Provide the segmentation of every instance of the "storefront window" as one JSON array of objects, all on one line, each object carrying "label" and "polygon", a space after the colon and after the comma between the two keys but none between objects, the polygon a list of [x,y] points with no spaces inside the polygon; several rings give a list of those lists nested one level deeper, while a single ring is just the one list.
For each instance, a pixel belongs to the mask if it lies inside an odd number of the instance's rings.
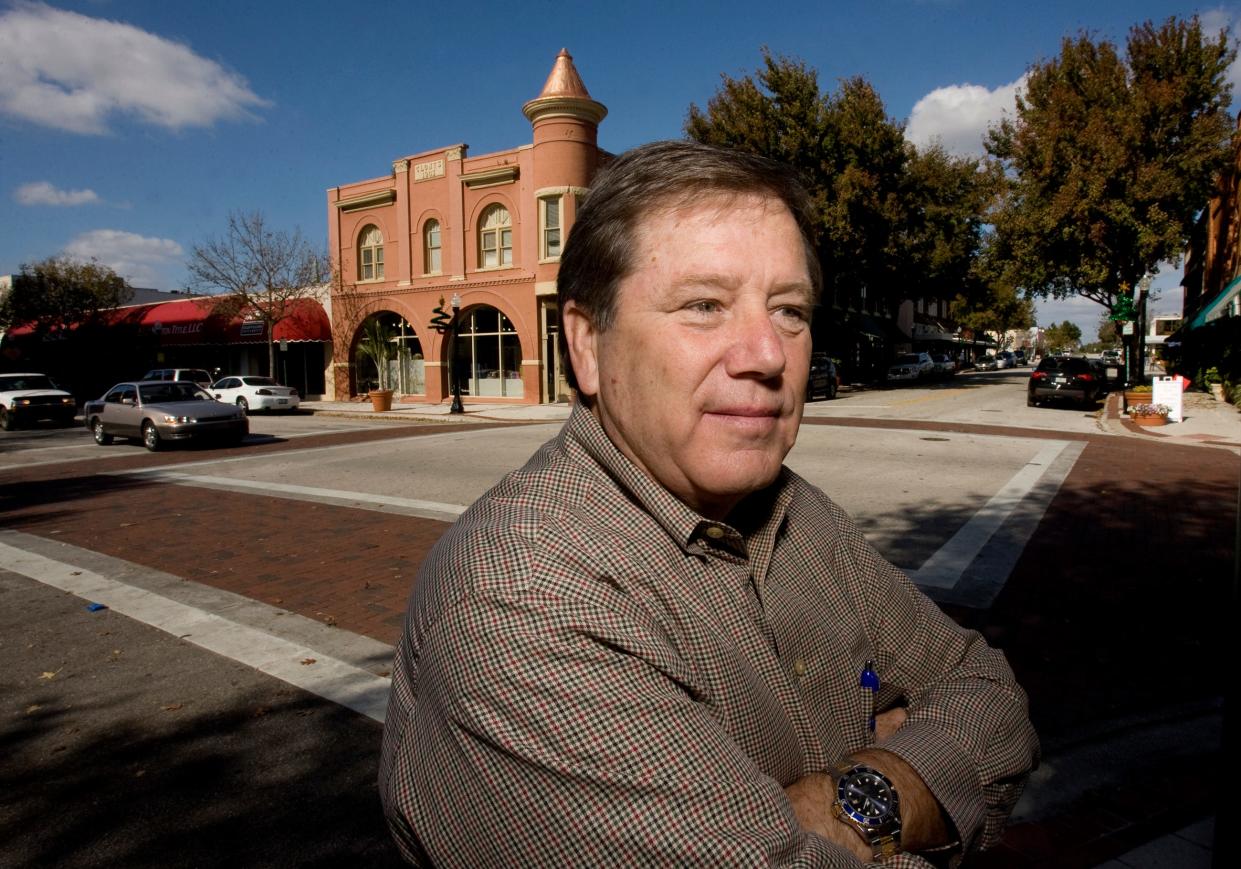
[{"label": "storefront window", "polygon": [[524,397],[521,375],[521,345],[512,323],[500,311],[488,306],[478,306],[461,315],[457,351],[454,368],[461,373],[460,387],[463,395],[482,397]]}]

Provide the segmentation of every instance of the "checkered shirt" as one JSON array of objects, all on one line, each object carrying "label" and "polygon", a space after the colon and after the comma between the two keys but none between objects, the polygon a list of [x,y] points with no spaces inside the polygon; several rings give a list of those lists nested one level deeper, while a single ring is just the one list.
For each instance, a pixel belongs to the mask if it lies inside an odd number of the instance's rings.
[{"label": "checkered shirt", "polygon": [[[772,487],[749,498],[727,524],[705,520],[645,475],[616,449],[590,412],[578,406],[560,434],[474,504],[433,548],[416,580],[394,666],[379,781],[388,823],[405,857],[415,864],[474,866],[857,866],[856,858],[822,838],[801,830],[782,788],[875,741],[869,729],[873,693],[859,687],[859,673],[872,660],[882,680],[877,707],[907,703],[909,720],[884,746],[914,766],[944,808],[966,850],[995,842],[1039,751],[1022,693],[1002,655],[946,617],[897,569],[881,558],[833,500],[786,469]],[[920,857],[901,853],[886,866],[927,866]]]}]

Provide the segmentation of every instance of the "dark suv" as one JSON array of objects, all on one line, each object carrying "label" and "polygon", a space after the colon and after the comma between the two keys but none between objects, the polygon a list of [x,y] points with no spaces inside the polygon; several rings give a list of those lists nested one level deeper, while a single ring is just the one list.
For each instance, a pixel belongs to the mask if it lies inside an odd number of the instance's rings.
[{"label": "dark suv", "polygon": [[812,400],[819,394],[829,400],[835,398],[838,390],[839,380],[835,364],[826,353],[816,352],[811,357],[808,381],[806,392],[806,400]]},{"label": "dark suv", "polygon": [[1045,402],[1072,402],[1090,408],[1111,389],[1111,384],[1104,369],[1088,358],[1045,356],[1032,373],[1028,382],[1027,406],[1038,406]]}]

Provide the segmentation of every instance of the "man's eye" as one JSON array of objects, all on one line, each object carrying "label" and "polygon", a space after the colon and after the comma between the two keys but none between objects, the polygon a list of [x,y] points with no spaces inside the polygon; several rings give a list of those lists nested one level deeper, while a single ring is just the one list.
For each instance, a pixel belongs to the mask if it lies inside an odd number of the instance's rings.
[{"label": "man's eye", "polygon": [[687,306],[688,310],[698,313],[713,313],[718,312],[721,308],[720,304],[712,300],[700,300],[694,302]]},{"label": "man's eye", "polygon": [[782,317],[790,321],[808,322],[809,316],[807,312],[799,308],[788,306],[777,309],[777,313]]}]

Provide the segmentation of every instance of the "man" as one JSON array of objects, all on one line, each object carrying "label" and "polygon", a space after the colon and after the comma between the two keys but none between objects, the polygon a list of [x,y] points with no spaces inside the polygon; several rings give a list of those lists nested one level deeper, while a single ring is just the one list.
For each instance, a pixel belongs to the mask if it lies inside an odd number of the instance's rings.
[{"label": "man", "polygon": [[561,434],[471,507],[432,550],[415,585],[394,671],[379,780],[389,824],[405,856],[413,862],[473,866],[612,865],[859,865],[859,860],[925,867],[920,853],[944,858],[994,842],[1038,753],[1024,698],[1001,654],[949,620],[873,549],[832,500],[781,466],[800,425],[811,347],[809,320],[820,286],[806,194],[783,169],[762,159],[670,141],[624,153],[598,178],[575,222],[561,263],[558,288],[570,378],[579,398]]}]

